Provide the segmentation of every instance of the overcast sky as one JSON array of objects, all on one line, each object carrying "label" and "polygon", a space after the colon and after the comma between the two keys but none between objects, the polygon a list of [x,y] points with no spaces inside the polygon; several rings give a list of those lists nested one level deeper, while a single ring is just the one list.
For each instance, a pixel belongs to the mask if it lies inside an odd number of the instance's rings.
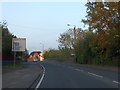
[{"label": "overcast sky", "polygon": [[[41,50],[42,52],[43,47],[42,43],[43,45],[44,43],[44,49],[48,49],[50,48],[57,49],[58,47],[58,43],[57,41],[60,34],[64,32],[69,28],[73,28],[72,26],[70,27],[67,26],[68,23],[72,25],[76,25],[78,27],[83,27],[81,21],[86,15],[86,8],[85,6],[86,2],[21,2],[23,3],[19,2],[7,2],[5,3],[1,3],[0,6],[0,8],[2,4],[2,8],[0,11],[0,16],[2,16],[1,20],[6,20],[8,24],[8,27],[11,33],[15,35],[19,38],[26,38],[27,41],[26,42],[27,46],[25,47],[27,48],[29,52],[36,50]],[[42,44],[40,44],[41,42]]]}]

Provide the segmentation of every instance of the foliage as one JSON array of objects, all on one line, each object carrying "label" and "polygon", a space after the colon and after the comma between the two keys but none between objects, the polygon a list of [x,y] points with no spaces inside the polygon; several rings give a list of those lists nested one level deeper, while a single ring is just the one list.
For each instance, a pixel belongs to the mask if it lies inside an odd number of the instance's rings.
[{"label": "foliage", "polygon": [[49,51],[44,54],[44,58],[49,59],[56,60],[58,60],[63,61],[61,60],[65,59],[63,60],[68,59],[72,56],[70,56],[70,51],[67,49],[56,50],[54,49],[50,49]]},{"label": "foliage", "polygon": [[[88,30],[76,29],[74,34],[73,29],[71,32],[73,33],[69,33],[69,30],[62,34],[61,34],[59,39],[60,47],[66,47],[61,49],[66,49],[66,48],[70,50],[72,47],[72,52],[74,52],[76,57],[76,61],[79,63],[84,64],[101,64],[105,65],[105,64],[109,65],[111,64],[115,65],[119,64],[120,66],[120,2],[88,2],[85,6],[87,7],[87,11],[86,9],[87,14],[86,19],[83,19],[82,22],[86,25],[88,26]],[[71,48],[69,47],[70,45],[71,47]]]},{"label": "foliage", "polygon": [[[4,21],[0,22],[0,28],[2,28],[2,59],[5,60],[13,60],[13,56],[12,47],[12,38],[18,38],[16,36],[11,33],[10,32],[7,27],[7,23],[4,19]],[[24,55],[23,55],[25,59],[27,58],[28,54],[27,49],[25,53],[24,51]],[[21,52],[17,52],[16,55],[16,57],[22,56],[22,53]]]},{"label": "foliage", "polygon": [[67,48],[71,49],[73,46],[73,34],[72,30],[69,30],[61,34],[60,35],[60,36],[58,40],[59,44],[60,43],[58,47],[60,48],[58,49],[69,49]]},{"label": "foliage", "polygon": [[[12,38],[14,37],[9,31],[7,27],[7,23],[8,22],[5,21],[1,22],[0,26],[2,29],[2,54],[3,58],[6,58],[8,56],[9,57],[12,56],[11,47],[12,49]],[[13,57],[11,57],[11,58],[12,58]]]},{"label": "foliage", "polygon": [[118,61],[120,57],[120,26],[119,28],[120,22],[120,7],[119,9],[120,2],[97,2],[91,3],[89,2],[85,5],[88,7],[87,10],[88,15],[86,17],[87,19],[86,20],[82,20],[85,24],[89,25],[89,30],[90,30],[96,33],[97,35],[96,39],[97,43],[96,41],[97,48],[100,48],[97,51],[98,55],[98,59],[100,62],[100,63],[104,64],[110,62],[110,59],[111,61],[113,57],[118,57]]}]

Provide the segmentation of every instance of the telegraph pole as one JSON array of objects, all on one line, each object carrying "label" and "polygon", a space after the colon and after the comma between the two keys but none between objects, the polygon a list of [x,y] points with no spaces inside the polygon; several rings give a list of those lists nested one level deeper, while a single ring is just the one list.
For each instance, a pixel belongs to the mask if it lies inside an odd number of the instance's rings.
[{"label": "telegraph pole", "polygon": [[[74,26],[73,30],[74,34],[74,39],[73,37],[74,41],[73,39],[74,43],[73,44],[75,57],[75,62],[77,62],[77,57],[75,53],[76,41],[76,26],[74,25],[71,25]],[[69,26],[71,26],[70,24],[66,24]]]}]

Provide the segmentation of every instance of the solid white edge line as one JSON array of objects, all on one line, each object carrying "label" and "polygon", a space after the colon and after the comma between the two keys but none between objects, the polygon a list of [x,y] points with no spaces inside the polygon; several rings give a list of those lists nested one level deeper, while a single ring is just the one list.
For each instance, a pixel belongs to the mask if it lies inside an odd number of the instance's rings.
[{"label": "solid white edge line", "polygon": [[43,74],[39,82],[35,88],[35,90],[37,90],[41,84],[45,74],[45,69],[43,65],[41,65],[43,68]]},{"label": "solid white edge line", "polygon": [[102,78],[104,77],[93,73],[88,72],[88,74],[89,74]]},{"label": "solid white edge line", "polygon": [[112,82],[119,84],[120,84],[120,82],[114,81]]}]

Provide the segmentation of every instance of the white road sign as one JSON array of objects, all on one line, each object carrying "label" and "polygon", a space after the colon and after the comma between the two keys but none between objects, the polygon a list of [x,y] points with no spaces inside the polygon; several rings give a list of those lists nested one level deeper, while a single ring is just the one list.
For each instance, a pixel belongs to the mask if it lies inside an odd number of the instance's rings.
[{"label": "white road sign", "polygon": [[25,51],[26,47],[26,38],[13,38],[12,41],[12,51]]}]

